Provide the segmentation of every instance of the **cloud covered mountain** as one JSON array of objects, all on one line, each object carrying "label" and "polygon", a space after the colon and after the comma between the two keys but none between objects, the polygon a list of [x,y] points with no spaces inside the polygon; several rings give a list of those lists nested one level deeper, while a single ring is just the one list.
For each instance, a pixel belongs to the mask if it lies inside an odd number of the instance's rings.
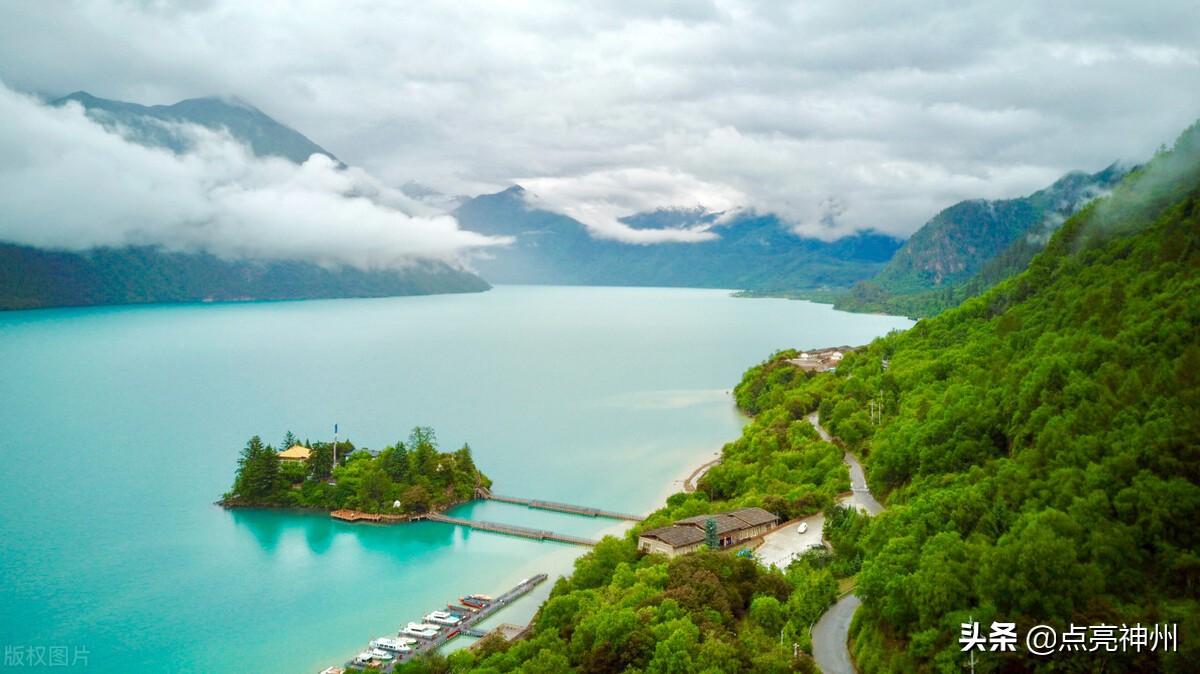
[{"label": "cloud covered mountain", "polygon": [[[140,106],[76,93],[49,105],[0,86],[0,112],[7,122],[0,130],[0,238],[10,270],[7,285],[0,287],[0,307],[106,302],[220,298],[284,298],[403,294],[487,288],[487,284],[462,267],[469,251],[505,242],[460,230],[455,221],[380,183],[363,170],[344,166],[315,143],[243,102],[212,98],[193,99],[170,106]],[[99,287],[135,286],[138,292],[62,292],[53,284],[88,277]],[[206,289],[197,279],[246,279],[245,285]],[[31,278],[51,285],[31,292]],[[124,274],[141,274],[143,278],[118,280]]]},{"label": "cloud covered mountain", "polygon": [[[653,233],[660,243],[636,244],[597,236],[585,223],[558,212],[538,207],[543,201],[521,186],[515,186],[503,191],[467,200],[453,213],[464,228],[490,236],[513,237],[514,245],[487,251],[487,259],[476,260],[475,265],[488,280],[500,283],[638,285],[710,287],[772,291],[829,286],[844,287],[879,270],[901,244],[899,239],[872,232],[862,232],[830,242],[796,235],[776,216],[742,212],[728,218],[698,209],[663,209],[620,218],[623,238],[636,240],[638,233]],[[663,232],[678,232],[682,235],[672,241]]]}]

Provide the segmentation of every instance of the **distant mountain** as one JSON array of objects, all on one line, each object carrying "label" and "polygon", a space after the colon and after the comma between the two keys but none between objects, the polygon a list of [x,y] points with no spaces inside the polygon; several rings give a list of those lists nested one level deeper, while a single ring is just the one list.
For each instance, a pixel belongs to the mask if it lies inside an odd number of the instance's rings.
[{"label": "distant mountain", "polygon": [[110,128],[120,126],[134,140],[147,145],[167,147],[179,153],[187,150],[187,140],[172,124],[189,123],[215,130],[225,129],[236,139],[248,145],[257,156],[278,156],[301,164],[316,152],[336,160],[335,156],[297,131],[273,119],[253,106],[237,98],[205,97],[184,100],[174,104],[148,106],[96,97],[86,92],[80,91],[55,100],[50,104],[60,106],[72,101],[80,103],[91,119]]},{"label": "distant mountain", "polygon": [[1096,173],[1070,172],[1045,189],[1024,197],[1002,200],[972,200],[960,202],[940,212],[911,237],[880,272],[870,279],[861,282],[835,302],[839,308],[870,311],[887,311],[912,315],[927,315],[957,304],[1023,269],[1063,221],[1096,197],[1106,193],[1128,173],[1129,169],[1114,164]]},{"label": "distant mountain", "polygon": [[902,243],[897,239],[868,231],[831,242],[796,236],[774,215],[745,215],[723,224],[715,224],[715,215],[689,210],[663,210],[627,217],[624,222],[634,228],[663,228],[706,223],[720,238],[704,242],[639,245],[592,237],[583,223],[562,214],[530,207],[520,185],[503,191],[466,200],[454,213],[463,228],[490,235],[514,236],[517,243],[475,263],[481,274],[496,283],[630,285],[716,287],[769,292],[799,288],[846,287],[880,269]]},{"label": "distant mountain", "polygon": [[[439,261],[422,260],[400,270],[364,271],[353,268],[328,269],[308,262],[277,260],[226,260],[204,253],[176,253],[153,247],[102,248],[81,252],[50,251],[0,242],[0,309],[22,309],[46,307],[161,302],[295,299],[411,295],[484,291],[491,287],[476,275]],[[98,98],[82,91],[54,101],[57,106],[73,100],[84,106],[90,118],[111,128],[118,128],[135,142],[187,152],[189,140],[172,125],[184,121],[215,129],[224,129],[260,156],[278,156],[299,164],[315,153],[335,156],[293,129],[279,123],[252,106],[237,100],[212,97],[191,99],[167,106],[147,106]]]},{"label": "distant mountain", "polygon": [[311,263],[292,261],[228,261],[206,254],[173,253],[147,247],[103,248],[80,253],[58,252],[0,243],[0,309],[25,309],[46,307],[203,301],[277,300],[414,295],[484,291],[491,287],[476,275],[433,261],[418,261],[408,268],[384,271],[364,271],[353,268],[330,270]]}]

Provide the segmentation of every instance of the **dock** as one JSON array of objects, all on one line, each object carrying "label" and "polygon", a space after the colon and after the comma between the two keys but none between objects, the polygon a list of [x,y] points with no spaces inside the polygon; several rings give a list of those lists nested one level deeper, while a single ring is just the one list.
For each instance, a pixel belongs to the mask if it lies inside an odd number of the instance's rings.
[{"label": "dock", "polygon": [[526,506],[531,508],[547,510],[579,515],[638,522],[643,521],[643,517],[626,513],[615,512],[586,506],[582,506],[557,502],[499,495],[481,489],[481,496],[486,499],[501,502]]},{"label": "dock", "polygon": [[[421,639],[412,648],[411,652],[398,654],[391,660],[378,663],[379,670],[390,673],[396,665],[435,651],[451,639],[460,635],[480,637],[487,633],[473,626],[490,617],[523,596],[548,579],[547,574],[541,573],[520,582],[514,587],[478,609],[461,612],[462,618],[460,623],[453,627],[444,627],[431,639]],[[346,665],[347,670],[361,671],[365,667],[349,661]]]},{"label": "dock", "polygon": [[585,546],[595,546],[598,542],[591,539],[542,530],[484,521],[471,520],[453,517],[431,512],[424,515],[424,519],[461,526],[473,529],[503,534],[540,541],[552,541]]},{"label": "dock", "polygon": [[394,523],[402,521],[406,521],[408,517],[401,515],[394,515],[362,512],[356,510],[342,509],[333,511],[329,514],[332,518],[348,522],[355,522],[362,521],[382,523]]}]

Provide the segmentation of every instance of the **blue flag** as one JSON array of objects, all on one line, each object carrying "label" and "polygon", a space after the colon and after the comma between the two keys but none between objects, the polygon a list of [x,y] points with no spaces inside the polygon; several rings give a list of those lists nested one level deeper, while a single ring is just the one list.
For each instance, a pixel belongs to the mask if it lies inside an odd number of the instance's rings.
[{"label": "blue flag", "polygon": [[338,432],[338,426],[335,422],[334,428],[335,436]]}]

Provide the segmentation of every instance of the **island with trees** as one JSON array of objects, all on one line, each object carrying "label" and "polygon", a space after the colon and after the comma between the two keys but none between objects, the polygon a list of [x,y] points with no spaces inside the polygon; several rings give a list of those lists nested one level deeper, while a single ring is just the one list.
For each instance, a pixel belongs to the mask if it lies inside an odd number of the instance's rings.
[{"label": "island with trees", "polygon": [[441,511],[474,498],[478,489],[491,487],[491,481],[475,466],[469,444],[451,452],[440,451],[433,428],[415,427],[405,441],[399,441],[378,451],[355,447],[350,441],[336,441],[336,464],[334,443],[301,441],[289,431],[280,444],[281,450],[263,442],[259,436],[252,436],[240,453],[234,484],[218,503],[226,508],[247,507],[297,508],[329,511],[346,510],[395,516],[402,519],[432,511]]}]

